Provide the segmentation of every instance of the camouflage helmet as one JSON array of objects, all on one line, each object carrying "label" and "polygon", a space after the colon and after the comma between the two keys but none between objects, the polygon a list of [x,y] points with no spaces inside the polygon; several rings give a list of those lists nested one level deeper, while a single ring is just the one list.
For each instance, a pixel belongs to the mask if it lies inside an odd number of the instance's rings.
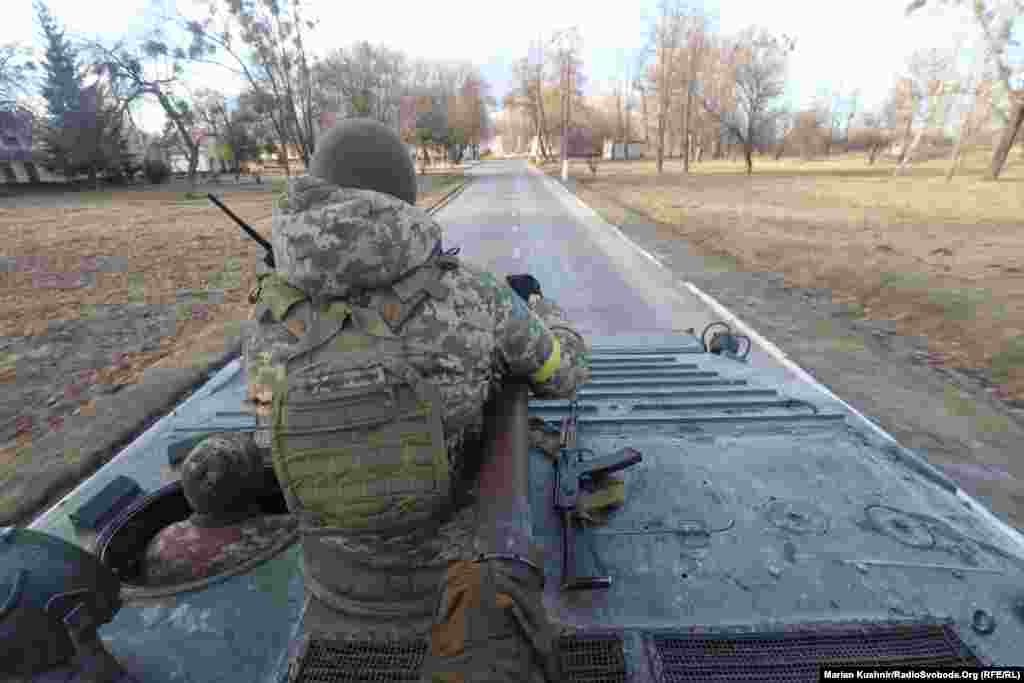
[{"label": "camouflage helmet", "polygon": [[261,457],[251,434],[241,433],[222,433],[212,435],[205,439],[190,452],[182,466],[181,480],[184,495],[195,513],[194,518],[197,523],[232,522],[252,505],[264,478],[264,470]]},{"label": "camouflage helmet", "polygon": [[327,132],[317,143],[315,153],[310,163],[309,174],[337,186],[377,191],[396,197],[410,204],[415,204],[417,194],[415,171],[409,152],[396,133],[384,125],[371,119],[361,118],[344,120]]}]

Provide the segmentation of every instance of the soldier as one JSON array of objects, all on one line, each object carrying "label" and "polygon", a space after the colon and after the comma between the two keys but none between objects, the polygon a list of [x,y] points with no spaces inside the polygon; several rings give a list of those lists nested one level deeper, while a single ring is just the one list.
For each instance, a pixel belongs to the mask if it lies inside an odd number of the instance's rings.
[{"label": "soldier", "polygon": [[[256,326],[245,345],[250,397],[271,425],[273,464],[289,505],[303,523],[303,566],[312,609],[328,617],[306,616],[308,629],[385,638],[431,637],[430,670],[470,672],[449,680],[553,680],[553,636],[540,599],[544,575],[510,571],[501,563],[479,562],[473,549],[475,482],[484,421],[483,406],[505,380],[526,379],[537,397],[569,397],[589,376],[586,344],[531,276],[512,277],[509,283],[442,250],[442,227],[415,205],[417,179],[409,154],[394,132],[371,120],[349,120],[338,125],[320,141],[308,175],[295,178],[275,204],[273,222],[274,272],[264,273],[254,294]],[[496,607],[521,628],[512,632],[491,620],[490,646],[475,652],[466,631],[485,585],[497,592]]]}]

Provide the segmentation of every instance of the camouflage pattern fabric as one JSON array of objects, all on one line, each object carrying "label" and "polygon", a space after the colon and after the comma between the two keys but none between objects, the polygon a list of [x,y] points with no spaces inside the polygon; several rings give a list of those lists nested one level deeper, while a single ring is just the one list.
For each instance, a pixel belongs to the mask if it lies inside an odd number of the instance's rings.
[{"label": "camouflage pattern fabric", "polygon": [[182,466],[181,478],[184,495],[197,516],[198,524],[216,524],[218,520],[226,522],[236,521],[248,509],[251,497],[264,482],[263,463],[253,441],[253,435],[238,433],[211,434],[191,451]]},{"label": "camouflage pattern fabric", "polygon": [[[507,377],[526,377],[535,395],[548,398],[568,397],[589,378],[588,349],[582,337],[572,329],[560,307],[545,297],[528,306],[501,278],[466,262],[446,273],[442,281],[451,291],[443,301],[427,300],[402,327],[401,338],[438,351],[415,368],[439,389],[445,407],[442,419],[453,485],[460,482],[468,460],[476,454],[483,432],[482,406]],[[301,177],[291,180],[288,191],[275,208],[273,235],[279,277],[298,290],[325,297],[348,295],[358,305],[385,311],[390,295],[375,289],[395,282],[425,263],[442,235],[441,227],[426,213],[385,194],[330,186],[317,178]],[[265,307],[255,309],[262,314],[244,344],[250,398],[263,416],[268,416],[275,383],[283,378],[283,360],[302,335],[310,302],[302,301],[288,306],[282,323]],[[434,553],[455,559],[475,556],[465,540],[472,535],[453,528],[445,529],[431,543]],[[454,551],[442,538],[463,539],[461,550]],[[407,545],[403,539],[391,539],[399,546]],[[471,502],[475,496],[471,490],[464,502]]]},{"label": "camouflage pattern fabric", "polygon": [[234,568],[281,545],[297,536],[297,520],[290,515],[265,516],[261,515],[236,524],[216,527],[201,527],[190,519],[172,524],[160,531],[148,544],[142,563],[145,585],[162,586],[188,582],[211,577]]},{"label": "camouflage pattern fabric", "polygon": [[[347,566],[385,569],[399,565],[435,571],[452,596],[457,576],[444,576],[445,568],[462,567],[479,555],[475,542],[477,490],[469,475],[478,463],[484,423],[483,406],[507,379],[526,378],[537,397],[568,398],[589,378],[588,347],[558,306],[549,299],[533,297],[529,305],[500,277],[462,261],[457,268],[445,272],[439,283],[449,291],[443,298],[425,298],[395,333],[409,345],[433,351],[407,359],[419,375],[438,389],[443,407],[441,415],[455,510],[435,534],[335,536],[330,537]],[[275,205],[272,241],[278,266],[276,272],[263,274],[257,290],[261,292],[244,349],[250,396],[264,425],[268,423],[273,396],[284,378],[284,362],[305,333],[313,306],[339,297],[355,306],[377,311],[383,321],[393,322],[396,292],[401,300],[403,284],[438,251],[442,228],[424,212],[390,196],[366,190],[340,188],[311,177],[290,180],[288,191]],[[471,638],[465,648],[481,663],[497,658],[503,671],[496,680],[534,680],[543,675],[538,661],[549,647],[536,639],[550,632],[537,586],[520,585],[488,566],[483,576],[504,597],[491,599],[503,625],[501,633],[483,643]],[[356,613],[357,602],[370,606],[383,585],[362,596],[354,588],[346,612]],[[445,614],[440,613],[437,623],[444,632]]]}]

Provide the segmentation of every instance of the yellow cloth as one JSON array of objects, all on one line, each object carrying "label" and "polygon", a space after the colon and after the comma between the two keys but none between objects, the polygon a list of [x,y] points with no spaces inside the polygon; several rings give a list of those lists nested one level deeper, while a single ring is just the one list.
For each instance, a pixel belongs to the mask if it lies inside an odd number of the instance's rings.
[{"label": "yellow cloth", "polygon": [[553,348],[551,353],[548,358],[539,370],[531,376],[531,380],[537,384],[541,384],[547,381],[561,367],[561,350],[559,341],[557,337],[552,336]]}]

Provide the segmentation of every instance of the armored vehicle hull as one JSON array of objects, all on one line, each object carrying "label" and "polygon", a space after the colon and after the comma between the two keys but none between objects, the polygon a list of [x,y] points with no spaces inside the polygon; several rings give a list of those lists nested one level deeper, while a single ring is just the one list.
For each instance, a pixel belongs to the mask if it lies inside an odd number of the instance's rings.
[{"label": "armored vehicle hull", "polygon": [[[552,505],[556,470],[541,449],[529,450],[529,489],[534,539],[547,557],[546,607],[565,632],[560,648],[566,681],[816,680],[819,663],[977,666],[1024,665],[1024,540],[946,478],[811,383],[775,367],[755,367],[706,352],[699,338],[676,334],[593,338],[593,378],[579,393],[578,447],[599,457],[628,446],[644,454],[642,462],[616,475],[624,481],[625,501],[604,523],[577,530],[573,572],[612,577],[607,589],[562,591],[562,521]],[[263,547],[259,556],[201,580],[158,588],[143,586],[122,555],[115,568],[122,574],[124,607],[99,633],[110,651],[137,680],[202,682],[414,680],[426,643],[339,643],[302,638],[306,602],[295,536]],[[169,523],[181,501],[131,506],[98,538],[73,526],[68,514],[119,475],[134,479],[146,492],[167,491],[178,474],[168,463],[182,442],[212,432],[255,429],[255,419],[245,410],[245,372],[236,360],[31,526],[92,551],[110,547],[117,525],[140,537],[155,532],[154,523],[125,526],[128,518],[159,507]],[[530,400],[529,413],[555,425],[569,412],[568,402]]]}]

